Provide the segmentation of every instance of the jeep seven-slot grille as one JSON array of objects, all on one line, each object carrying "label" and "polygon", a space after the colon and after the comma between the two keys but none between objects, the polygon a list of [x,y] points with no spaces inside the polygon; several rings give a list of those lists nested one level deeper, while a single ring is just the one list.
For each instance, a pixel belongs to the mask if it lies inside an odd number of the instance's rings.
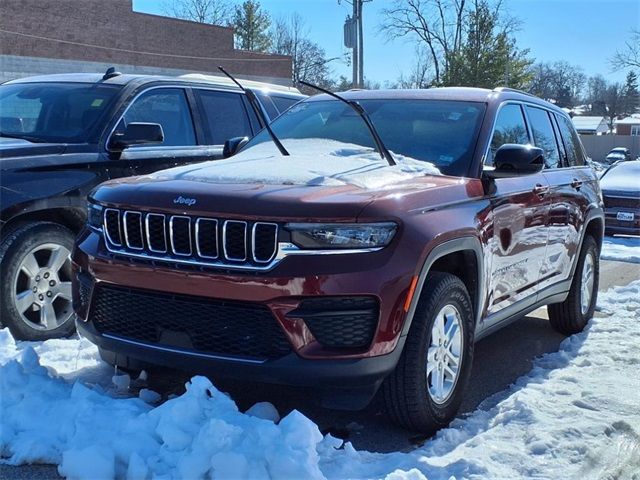
[{"label": "jeep seven-slot grille", "polygon": [[265,267],[276,257],[278,246],[278,225],[273,223],[195,217],[182,215],[172,215],[106,208],[104,215],[104,226],[106,242],[110,250],[127,255],[136,255],[159,260],[192,262],[215,266],[248,267]]}]

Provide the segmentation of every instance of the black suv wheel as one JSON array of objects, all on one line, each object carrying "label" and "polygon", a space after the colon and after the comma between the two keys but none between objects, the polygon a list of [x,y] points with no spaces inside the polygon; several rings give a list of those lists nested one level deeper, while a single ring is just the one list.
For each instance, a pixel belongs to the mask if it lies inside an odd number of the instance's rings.
[{"label": "black suv wheel", "polygon": [[41,340],[71,335],[75,329],[71,293],[71,264],[70,255],[74,241],[74,236],[70,230],[58,224],[43,222],[36,222],[19,227],[8,234],[0,244],[0,282],[3,286],[1,293],[1,316],[3,325],[8,327],[14,337],[20,340]]},{"label": "black suv wheel", "polygon": [[401,358],[395,370],[385,381],[382,392],[387,410],[392,420],[405,428],[430,434],[447,425],[455,416],[462,401],[463,393],[470,375],[473,356],[473,311],[469,295],[465,286],[459,278],[447,273],[433,272],[428,275],[422,293]]}]

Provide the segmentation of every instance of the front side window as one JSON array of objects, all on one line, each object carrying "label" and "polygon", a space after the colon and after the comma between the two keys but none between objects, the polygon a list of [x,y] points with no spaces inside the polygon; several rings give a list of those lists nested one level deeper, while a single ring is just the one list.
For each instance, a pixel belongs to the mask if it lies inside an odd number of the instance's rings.
[{"label": "front side window", "polygon": [[527,111],[531,124],[535,146],[539,147],[544,151],[545,165],[546,169],[558,168],[560,161],[560,157],[555,135],[550,117],[546,110],[534,107],[527,106]]},{"label": "front side window", "polygon": [[[432,163],[445,175],[463,176],[468,174],[485,109],[485,103],[460,101],[389,99],[364,99],[358,101],[367,113],[387,148],[399,159],[398,163],[415,161]],[[340,157],[365,155],[375,161],[381,159],[374,150],[375,144],[363,120],[349,106],[338,100],[312,100],[298,103],[279,116],[270,126],[291,154],[327,154]],[[264,129],[242,150],[248,154],[259,145],[272,150],[267,144],[272,141]]]},{"label": "front side window", "polygon": [[43,82],[41,83],[19,83],[0,86],[0,136],[23,139],[34,142],[81,143],[88,141],[91,134],[107,117],[106,113],[114,102],[121,88],[117,85],[73,83]]},{"label": "front side window", "polygon": [[162,126],[164,137],[163,146],[189,146],[196,145],[196,139],[191,114],[184,90],[179,88],[159,88],[145,91],[133,102],[116,128],[116,133],[123,133],[127,124],[134,122],[156,123]]},{"label": "front side window", "polygon": [[504,144],[517,144],[526,145],[530,143],[528,135],[525,121],[521,107],[517,104],[506,104],[500,109],[496,120],[488,154],[485,163],[487,165],[492,166],[496,151]]},{"label": "front side window", "polygon": [[227,139],[244,136],[251,137],[252,133],[247,112],[241,95],[237,93],[226,92],[210,90],[198,90],[196,91],[201,103],[205,118],[205,129],[207,136],[207,142],[213,145],[223,145]]}]

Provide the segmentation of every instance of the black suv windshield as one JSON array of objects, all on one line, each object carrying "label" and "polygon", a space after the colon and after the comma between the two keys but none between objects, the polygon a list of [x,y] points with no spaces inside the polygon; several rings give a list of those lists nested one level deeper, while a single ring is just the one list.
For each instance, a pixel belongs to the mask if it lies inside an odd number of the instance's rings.
[{"label": "black suv windshield", "polygon": [[0,136],[25,139],[34,142],[81,143],[87,141],[89,135],[114,100],[121,87],[113,85],[78,83],[55,83],[44,82],[40,83],[8,84],[0,86]]},{"label": "black suv windshield", "polygon": [[[385,144],[400,164],[403,157],[433,163],[443,174],[458,176],[467,175],[485,107],[483,103],[460,101],[381,99],[359,101],[370,117]],[[300,153],[324,153],[328,150],[335,150],[337,143],[343,144],[342,153],[352,151],[354,155],[363,154],[362,148],[348,149],[355,146],[371,150],[375,148],[375,144],[363,120],[347,105],[337,100],[313,100],[299,103],[287,111],[272,123],[272,128],[287,150],[293,155]],[[258,134],[243,151],[247,151],[253,146],[271,141],[264,130]]]}]

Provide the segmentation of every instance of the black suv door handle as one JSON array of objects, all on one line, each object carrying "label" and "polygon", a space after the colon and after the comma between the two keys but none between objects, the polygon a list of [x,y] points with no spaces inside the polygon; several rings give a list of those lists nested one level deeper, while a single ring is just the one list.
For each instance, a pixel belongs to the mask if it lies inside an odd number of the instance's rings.
[{"label": "black suv door handle", "polygon": [[547,186],[540,184],[536,184],[533,190],[534,193],[542,197],[549,193],[549,186]]},{"label": "black suv door handle", "polygon": [[577,190],[579,190],[582,185],[583,182],[580,180],[576,178],[575,177],[571,183],[571,187]]}]

